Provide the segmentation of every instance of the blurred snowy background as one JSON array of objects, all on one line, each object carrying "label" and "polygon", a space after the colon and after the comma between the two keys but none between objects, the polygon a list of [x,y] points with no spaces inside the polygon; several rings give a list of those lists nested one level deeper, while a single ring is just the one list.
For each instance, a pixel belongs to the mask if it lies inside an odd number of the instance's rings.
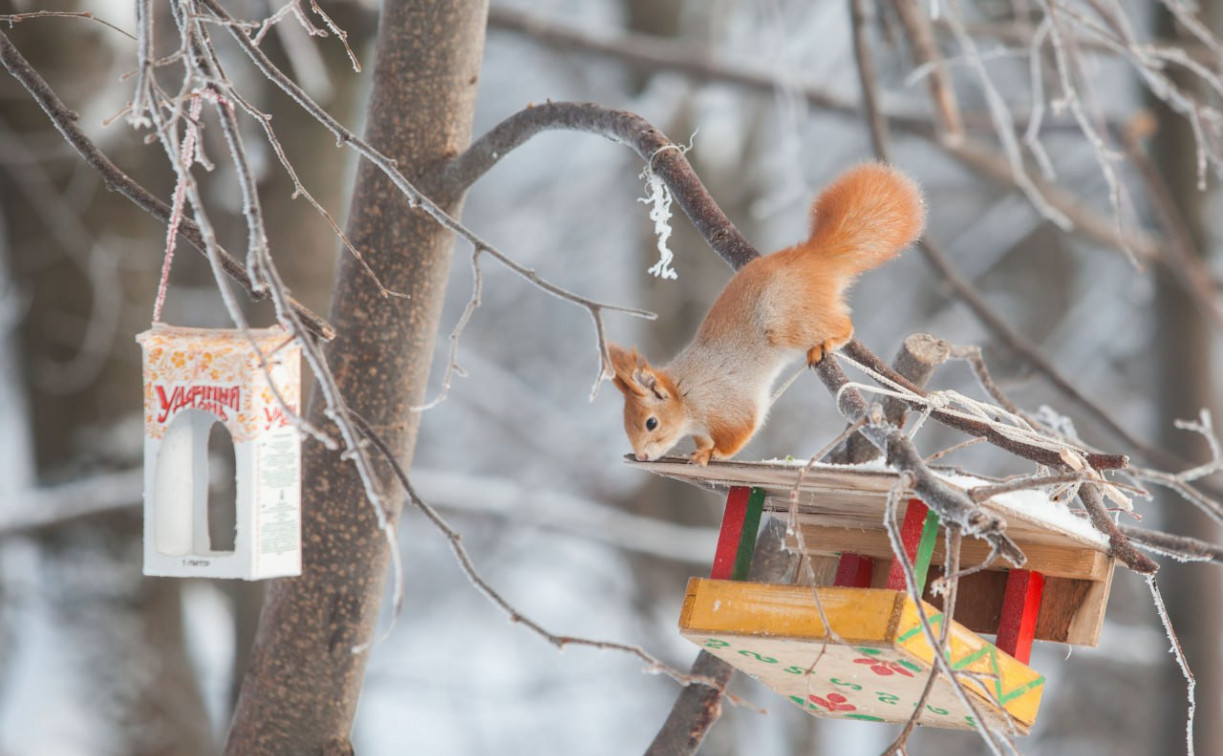
[{"label": "blurred snowy background", "polygon": [[[207,754],[222,742],[258,612],[260,585],[140,577],[140,354],[132,336],[147,327],[164,247],[164,227],[104,188],[9,76],[0,77],[0,755]],[[469,373],[425,419],[413,471],[419,490],[458,526],[479,568],[506,598],[553,632],[633,643],[684,669],[697,652],[675,630],[686,577],[708,571],[720,502],[710,495],[625,469],[619,397],[609,385],[587,401],[599,365],[589,317],[488,264],[482,305],[463,336],[458,359]],[[494,4],[480,87],[476,134],[532,102],[590,101],[639,113],[692,150],[687,155],[723,209],[761,250],[777,249],[805,235],[807,205],[824,181],[872,154],[862,116],[815,106],[803,93],[810,87],[851,105],[860,99],[846,3],[761,0],[540,0]],[[371,656],[353,738],[359,754],[632,754],[650,743],[679,688],[626,655],[572,648],[560,653],[505,617],[469,586],[442,537],[410,509],[399,533],[408,595],[396,628]],[[929,233],[996,310],[1125,428],[1155,444],[1200,458],[1204,444],[1178,448],[1172,419],[1191,417],[1214,395],[1216,334],[1154,268],[1139,272],[1117,250],[1057,230],[1014,188],[976,176],[926,137],[895,130],[895,158],[928,192]],[[473,188],[462,219],[482,236],[561,286],[594,298],[658,312],[655,324],[609,315],[610,337],[664,360],[683,344],[730,273],[677,212],[672,240],[678,281],[648,276],[657,254],[636,155],[589,134],[548,133],[518,149]],[[1031,754],[1171,754],[1184,750],[1184,686],[1141,580],[1121,571],[1099,649],[1038,646],[1032,661],[1049,679],[1041,721],[1022,747]],[[83,18],[45,18],[5,29],[115,161],[163,197],[173,184],[162,155],[115,117],[129,98],[135,42]],[[981,346],[1005,388],[1027,409],[1048,404],[1075,420],[1086,440],[1127,452],[990,335],[915,251],[858,284],[853,297],[858,337],[886,358],[915,330]],[[895,737],[895,727],[813,720],[744,678],[735,690],[769,713],[728,706],[702,754],[877,754]],[[341,47],[282,23],[266,44],[340,120],[359,130],[372,62],[376,3],[326,2],[367,68],[354,75]],[[259,167],[274,254],[296,297],[326,313],[337,243],[264,151]],[[1168,567],[1159,576],[1199,677],[1199,753],[1220,753],[1219,584],[1210,567]],[[236,63],[230,75],[269,113],[309,188],[338,218],[346,212],[354,158],[249,69]],[[609,57],[521,32],[508,8],[600,40],[632,36],[700,60],[741,66],[775,82],[763,89]],[[823,386],[806,374],[788,391],[742,459],[811,455],[843,427]],[[1097,156],[1063,113],[1041,135],[1062,187],[1098,214],[1112,213]],[[1124,123],[1148,104],[1131,68],[1117,57],[1087,52],[1083,76],[1096,117]],[[177,259],[165,319],[180,325],[229,326],[202,257],[188,253]],[[930,120],[926,89],[885,23],[871,28],[885,108]],[[989,72],[1009,103],[1025,112],[1030,96],[1030,62],[1005,40],[982,36]],[[230,177],[222,167],[205,185],[230,248],[240,249],[245,231]],[[0,2],[0,11],[87,10],[127,31],[135,28],[131,2]],[[1164,496],[1141,506],[1146,524],[1210,538],[1182,501]],[[977,754],[985,748],[971,733],[921,732],[911,754]],[[457,250],[443,328],[454,325],[471,291],[470,250]],[[979,82],[964,64],[954,65],[961,106],[982,124],[987,104]],[[1005,21],[1026,2],[964,3],[961,13],[975,22]],[[983,473],[1007,472],[1001,455],[970,448],[951,459]],[[1213,185],[1202,199],[1208,260],[1220,212]],[[976,392],[969,370],[949,365],[931,384]],[[228,2],[236,16],[264,17],[278,2]],[[1127,194],[1127,223],[1150,225],[1145,199]],[[931,427],[918,438],[929,453],[959,439]],[[1130,16],[1146,29],[1158,3],[1138,2]],[[449,343],[440,338],[433,370],[439,380]],[[256,324],[271,323],[269,310],[251,306]]]}]

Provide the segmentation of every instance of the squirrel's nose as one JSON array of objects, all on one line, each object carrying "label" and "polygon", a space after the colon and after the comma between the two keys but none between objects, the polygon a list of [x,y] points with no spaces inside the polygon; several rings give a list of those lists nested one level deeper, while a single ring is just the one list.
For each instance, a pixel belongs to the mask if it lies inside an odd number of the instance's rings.
[{"label": "squirrel's nose", "polygon": [[635,452],[635,456],[638,461],[649,461],[649,455],[645,453],[641,452]]}]

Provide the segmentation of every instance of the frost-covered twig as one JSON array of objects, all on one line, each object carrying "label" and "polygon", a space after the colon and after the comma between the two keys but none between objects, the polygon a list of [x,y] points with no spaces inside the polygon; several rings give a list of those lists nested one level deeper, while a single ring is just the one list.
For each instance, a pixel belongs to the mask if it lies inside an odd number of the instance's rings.
[{"label": "frost-covered twig", "polygon": [[[1019,752],[1012,738],[1006,734],[998,732],[985,718],[963,686],[950,663],[949,654],[944,652],[946,638],[944,634],[941,638],[934,633],[921,596],[913,563],[904,547],[898,523],[898,502],[911,492],[918,493],[917,477],[909,471],[902,471],[896,485],[889,491],[884,512],[884,522],[895,559],[902,567],[907,591],[914,602],[924,636],[932,651],[932,672],[937,671],[946,677],[960,702],[972,713],[977,731],[995,756],[1002,756],[1004,750],[1017,756]],[[950,624],[950,619],[945,614],[943,623],[944,633]],[[934,684],[933,673],[922,698]],[[947,523],[945,527],[953,528],[958,527],[953,523]],[[928,504],[924,496],[920,498]]]},{"label": "frost-covered twig", "polygon": [[1119,525],[1119,530],[1136,544],[1152,552],[1173,558],[1183,562],[1211,562],[1223,565],[1223,546],[1190,537],[1177,535],[1131,526]]},{"label": "frost-covered twig", "polygon": [[1053,437],[1016,423],[1014,418],[1001,415],[1002,410],[951,392],[940,392],[941,398],[910,384],[855,339],[844,347],[843,356],[885,388],[871,390],[899,398],[918,411],[929,410],[929,415],[943,424],[969,434],[986,438],[990,443],[1019,456],[1047,466],[1064,466],[1061,451],[1068,448],[1083,456],[1089,465],[1097,470],[1123,469],[1129,464],[1124,456],[1103,454],[1078,446],[1067,440]]},{"label": "frost-covered twig", "polygon": [[[933,651],[940,656],[947,653],[950,631],[953,623],[958,592],[958,584],[962,574],[959,567],[961,554],[962,534],[958,527],[952,525],[944,528],[945,544],[943,575],[931,586],[932,592],[943,594],[943,620],[940,626],[938,645]],[[910,717],[901,732],[882,756],[903,755],[908,740],[915,728],[942,671],[938,664],[932,666],[928,679]],[[907,559],[907,552],[903,552],[903,559]]]},{"label": "frost-covered twig", "polygon": [[946,0],[942,5],[946,19],[953,34],[975,72],[986,100],[990,115],[994,122],[996,133],[1008,162],[1014,183],[1019,187],[1043,216],[1063,230],[1068,232],[1073,226],[1071,219],[1063,212],[1052,204],[1031,179],[1027,172],[1020,147],[1015,135],[1015,124],[1007,103],[995,86],[978,52],[975,40],[967,33],[960,18],[959,3],[955,0]]},{"label": "frost-covered twig", "polygon": [[[1006,535],[1004,520],[978,506],[963,492],[946,485],[929,469],[909,438],[893,425],[875,426],[868,424],[859,431],[879,448],[885,451],[887,461],[894,469],[911,475],[917,495],[946,522],[957,523],[963,528],[964,534],[985,540],[998,550],[1001,555],[1016,566],[1022,566],[1027,560],[1016,544]],[[815,370],[825,385],[838,399],[838,409],[847,420],[853,422],[868,415],[868,405],[856,389],[846,387],[849,382],[837,361],[836,355],[831,355],[816,366]]]},{"label": "frost-covered twig", "polygon": [[1200,434],[1208,444],[1211,452],[1211,461],[1177,474],[1176,479],[1184,483],[1188,483],[1223,469],[1223,450],[1213,428],[1211,413],[1208,409],[1202,407],[1197,421],[1174,419],[1174,425],[1177,429],[1186,430]]},{"label": "frost-covered twig", "polygon": [[1187,756],[1194,756],[1195,751],[1194,740],[1194,723],[1196,708],[1195,690],[1196,686],[1196,679],[1190,668],[1178,638],[1174,630],[1160,591],[1153,575],[1148,575],[1146,579],[1156,610],[1171,646],[1171,650],[1186,681],[1186,694],[1188,706],[1186,720],[1186,734]]},{"label": "frost-covered twig", "polygon": [[964,138],[964,127],[952,81],[947,72],[941,52],[934,37],[929,18],[915,0],[897,0],[893,4],[913,51],[915,62],[922,67],[928,67],[929,72],[926,76],[930,92],[944,140],[958,141]]},{"label": "frost-covered twig", "polygon": [[442,226],[498,261],[522,278],[547,293],[585,308],[592,318],[600,345],[600,371],[591,393],[597,391],[600,382],[610,371],[603,330],[602,315],[603,311],[614,311],[651,320],[655,315],[646,311],[593,301],[549,282],[489,243],[444,211],[441,206],[409,181],[394,161],[349,130],[311,99],[300,86],[283,74],[240,27],[233,25],[233,18],[216,0],[201,0],[201,4],[208,8],[224,25],[259,70],[273,83],[292,98],[304,111],[334,134],[340,144],[350,147],[380,170],[406,198],[410,206],[422,210]]},{"label": "frost-covered twig", "polygon": [[[171,207],[132,179],[99,150],[77,125],[77,114],[67,107],[15,47],[6,35],[0,32],[0,62],[31,94],[69,144],[98,172],[107,188],[118,192],[160,221],[168,223],[172,216]],[[190,219],[183,219],[179,233],[206,256],[213,254],[224,273],[243,287],[253,299],[261,299],[265,296],[257,291],[245,266],[218,246],[210,252],[199,225]],[[333,339],[335,332],[327,321],[294,300],[290,300],[290,306],[298,315],[311,333],[325,340]]]},{"label": "frost-covered twig", "polygon": [[380,454],[384,463],[388,465],[405,492],[409,502],[420,510],[424,515],[445,538],[460,567],[473,586],[508,617],[512,623],[520,624],[560,650],[572,645],[627,653],[641,660],[649,671],[663,674],[685,686],[697,684],[715,687],[730,701],[736,705],[745,703],[725,691],[725,683],[708,678],[688,675],[663,662],[639,646],[612,641],[605,641],[553,633],[526,615],[507,600],[482,576],[463,543],[461,535],[427,502],[417,493],[407,473],[399,463],[393,450],[365,420],[354,414],[352,418],[362,434]]},{"label": "frost-covered twig", "polygon": [[132,40],[137,39],[134,35],[118,26],[103,19],[97,17],[94,13],[86,11],[60,11],[41,10],[21,12],[10,14],[0,14],[0,23],[7,23],[10,27],[27,20],[42,18],[78,18],[94,22],[119,33]]}]

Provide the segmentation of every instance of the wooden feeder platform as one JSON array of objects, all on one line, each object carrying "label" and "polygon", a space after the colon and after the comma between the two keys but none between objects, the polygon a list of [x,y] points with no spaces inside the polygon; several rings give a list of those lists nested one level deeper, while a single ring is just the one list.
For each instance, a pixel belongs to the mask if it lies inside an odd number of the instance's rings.
[{"label": "wooden feeder platform", "polygon": [[[819,716],[891,722],[907,722],[929,677],[933,657],[884,524],[887,499],[899,476],[878,466],[814,466],[785,462],[715,462],[703,468],[677,457],[651,462],[629,461],[633,466],[727,495],[727,502],[711,578],[691,580],[680,623],[681,634]],[[1023,570],[1000,560],[961,580],[948,640],[952,666],[981,716],[1026,734],[1035,719],[1045,678],[1026,666],[1033,640],[1095,646],[1099,638],[1115,565],[1105,539],[1059,504],[1031,492],[996,496],[981,506],[1007,520],[1007,533],[1029,558]],[[937,515],[912,498],[898,512],[901,540],[917,576],[926,613],[937,632],[942,623],[941,600],[929,588],[941,570],[943,545]],[[745,583],[762,512],[767,511],[786,517],[796,509],[796,527],[787,544],[805,563],[793,585]],[[973,715],[944,678],[936,685],[918,722],[927,726],[974,728]],[[983,564],[991,553],[986,543],[966,536],[961,544],[961,570]],[[939,473],[948,485],[966,490],[989,482],[957,474]],[[844,643],[836,643],[820,620],[817,597],[834,632]],[[977,634],[996,635],[993,645]]]}]

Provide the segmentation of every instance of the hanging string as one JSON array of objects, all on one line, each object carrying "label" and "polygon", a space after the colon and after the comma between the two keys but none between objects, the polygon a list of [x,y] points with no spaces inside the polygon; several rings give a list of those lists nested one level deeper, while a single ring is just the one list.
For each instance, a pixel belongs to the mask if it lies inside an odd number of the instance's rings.
[{"label": "hanging string", "polygon": [[167,231],[167,239],[163,265],[152,319],[154,323],[160,323],[178,231],[182,218],[189,171],[198,138],[198,124],[203,98],[197,94],[193,99],[189,117],[186,121],[186,133],[180,151],[180,166],[178,171],[170,221]]}]

